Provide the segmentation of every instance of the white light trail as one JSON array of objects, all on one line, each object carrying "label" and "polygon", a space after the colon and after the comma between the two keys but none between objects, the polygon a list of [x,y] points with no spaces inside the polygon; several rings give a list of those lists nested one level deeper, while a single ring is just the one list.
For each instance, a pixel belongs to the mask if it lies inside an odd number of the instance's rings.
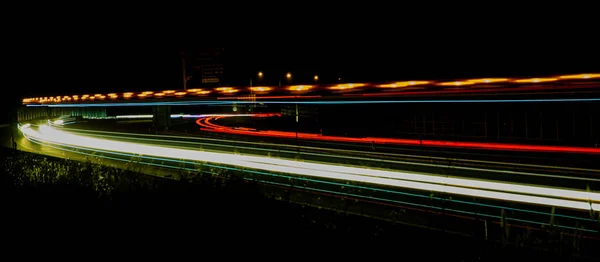
[{"label": "white light trail", "polygon": [[[451,177],[444,177],[431,175],[427,175],[372,169],[368,169],[369,175],[359,172],[364,171],[353,167],[329,165],[332,168],[326,167],[329,171],[333,171],[357,175],[389,178],[439,184],[473,188],[494,190],[499,191],[505,191],[519,193],[528,192],[528,194],[549,196],[561,198],[569,198],[581,200],[590,200],[596,202],[600,202],[600,193],[588,192],[537,186],[521,185],[510,183],[493,182],[480,180]],[[306,169],[323,170],[324,166],[329,166],[327,165],[303,162],[302,164]],[[274,159],[269,159],[264,163],[282,165],[289,165],[290,160]]]},{"label": "white light trail", "polygon": [[[184,149],[180,149],[108,140],[77,135],[58,130],[48,126],[42,125],[37,132],[30,127],[21,129],[25,135],[44,141],[74,146],[133,154],[140,154],[158,157],[217,163],[277,172],[369,183],[430,191],[534,204],[560,207],[583,210],[600,210],[600,193],[520,185],[461,178],[450,178],[415,174],[406,172],[377,170],[364,168],[302,162],[265,157],[237,155],[238,154],[208,152]],[[488,190],[507,191],[513,193],[490,191]]]}]

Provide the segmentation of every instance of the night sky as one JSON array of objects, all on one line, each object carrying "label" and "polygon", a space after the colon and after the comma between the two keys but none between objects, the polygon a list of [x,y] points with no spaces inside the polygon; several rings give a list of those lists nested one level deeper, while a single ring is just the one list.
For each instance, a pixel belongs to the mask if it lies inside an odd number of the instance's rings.
[{"label": "night sky", "polygon": [[[315,73],[325,80],[341,77],[345,80],[362,82],[429,79],[453,79],[457,78],[531,76],[598,71],[598,54],[594,55],[591,50],[579,50],[556,52],[551,48],[522,45],[488,47],[474,43],[457,47],[429,43],[424,45],[408,44],[395,46],[338,48],[334,47],[267,47],[227,48],[226,74],[232,84],[244,84],[260,70],[265,72],[265,77],[280,78],[287,72],[292,72],[296,83],[309,83]],[[30,51],[21,65],[26,74],[23,84],[31,95],[37,94],[111,92],[175,89],[181,88],[181,62],[178,49],[134,49],[115,46],[88,48],[84,47],[48,47]]]}]

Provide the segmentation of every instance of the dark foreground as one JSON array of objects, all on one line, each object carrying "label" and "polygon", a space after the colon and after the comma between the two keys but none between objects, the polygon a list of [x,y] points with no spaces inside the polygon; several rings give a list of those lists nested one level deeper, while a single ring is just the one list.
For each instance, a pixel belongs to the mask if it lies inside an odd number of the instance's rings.
[{"label": "dark foreground", "polygon": [[420,261],[438,258],[448,261],[503,261],[514,258],[542,259],[546,261],[575,260],[566,249],[562,255],[544,253],[524,248],[504,247],[499,243],[487,242],[450,234],[394,224],[362,217],[279,201],[265,196],[263,187],[222,173],[215,176],[194,176],[178,181],[159,178],[93,164],[59,159],[1,149],[1,186],[2,242],[27,248],[36,245],[57,248],[62,252],[74,253],[83,252],[80,246],[109,252],[124,248],[129,252],[140,252],[146,255],[165,250],[175,250],[176,254],[200,251],[199,259],[214,253],[219,257],[255,255],[269,257],[282,256],[294,259],[297,253],[318,252],[334,253],[338,256],[354,256],[365,253],[370,257],[390,254],[397,259],[404,258],[408,261]]}]

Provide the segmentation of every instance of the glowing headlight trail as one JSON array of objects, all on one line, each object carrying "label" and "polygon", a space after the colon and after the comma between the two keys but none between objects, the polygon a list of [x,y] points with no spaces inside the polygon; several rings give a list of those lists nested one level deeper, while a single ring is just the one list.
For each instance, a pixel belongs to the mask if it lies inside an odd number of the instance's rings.
[{"label": "glowing headlight trail", "polygon": [[[430,184],[418,182],[396,180],[388,178],[374,177],[337,172],[335,166],[320,164],[311,164],[310,167],[317,167],[317,170],[307,169],[306,163],[293,161],[288,161],[287,166],[281,165],[275,165],[268,163],[271,158],[246,156],[222,153],[213,153],[190,150],[168,148],[164,147],[143,145],[92,138],[66,133],[47,126],[40,126],[40,133],[30,128],[23,128],[22,132],[32,137],[42,140],[70,145],[86,147],[92,149],[96,148],[105,150],[163,157],[169,158],[211,162],[277,172],[296,174],[314,177],[321,177],[401,187],[463,195],[543,205],[585,210],[600,210],[600,204],[587,201],[578,201],[557,199],[542,197],[490,191],[444,185]],[[362,168],[354,168],[354,174],[371,174],[373,170]],[[528,194],[535,194],[535,192],[525,192],[519,193]],[[394,172],[399,176],[406,173]],[[565,196],[573,199],[571,195]]]},{"label": "glowing headlight trail", "polygon": [[[374,191],[385,192],[431,199],[488,207],[499,209],[503,209],[521,212],[545,215],[552,215],[559,217],[584,221],[595,221],[594,219],[558,214],[554,214],[523,209],[500,206],[464,201],[415,194],[370,187],[327,181],[267,173],[259,171],[247,170],[215,165],[208,165],[206,166],[230,170],[248,172],[258,174],[312,182],[364,189]],[[300,188],[318,192],[324,192],[337,195],[355,197],[362,199],[369,199],[373,200],[426,208],[437,210],[442,210],[459,213],[494,218],[502,218],[499,216],[480,213],[475,212],[428,205],[371,196],[347,193],[342,192],[295,185],[294,188]],[[57,147],[59,146],[45,145],[52,148],[84,155],[94,156],[107,159],[119,161],[129,161],[119,158],[93,154]],[[196,169],[182,167],[176,164],[172,165],[153,163],[144,163],[144,164],[153,166],[198,172]],[[141,158],[163,161],[171,161],[177,164],[181,162],[191,164],[195,162],[145,156]],[[574,230],[598,233],[598,230],[592,230],[583,228],[560,225],[553,225],[557,227]],[[506,220],[539,225],[549,225],[548,223],[510,218]],[[269,184],[275,184],[283,186],[288,186],[288,184],[277,183],[272,181],[250,178],[243,178],[252,181]],[[25,136],[30,141],[37,144],[43,144],[35,139]],[[122,153],[115,153],[118,155],[122,155],[130,157],[134,155]],[[98,150],[96,151],[115,154],[114,152]],[[200,173],[205,173],[212,174],[210,171],[200,171]],[[71,148],[82,149],[86,149],[81,147],[74,146]],[[430,212],[424,209],[416,209],[420,211]]]},{"label": "glowing headlight trail", "polygon": [[[519,193],[527,192],[527,194],[540,195],[562,198],[569,198],[583,200],[589,200],[596,202],[600,202],[600,193],[542,187],[493,182],[472,179],[468,179],[445,177],[430,175],[422,175],[410,173],[401,173],[397,172],[373,169],[368,169],[369,175],[365,175],[365,172],[353,167],[343,166],[332,166],[330,165],[325,167],[321,164],[302,162],[302,165],[307,169],[311,169],[317,171],[327,168],[326,171],[332,171],[362,176],[368,176],[388,178],[430,183],[456,186],[512,192]],[[270,158],[263,162],[251,161],[266,164],[274,164],[284,166],[293,167],[288,160]]]},{"label": "glowing headlight trail", "polygon": [[[523,209],[500,206],[436,197],[415,194],[372,187],[368,187],[337,182],[319,180],[262,172],[260,171],[248,170],[208,164],[207,166],[256,174],[294,179],[316,183],[336,185],[344,187],[350,187],[374,191],[391,193],[418,197],[466,204],[493,208],[510,210],[520,212],[545,215],[552,215],[559,217],[584,221],[590,221],[595,222],[594,219],[558,214],[554,214]],[[294,188],[300,188],[307,189],[311,191],[331,193],[336,195],[356,197],[360,199],[369,199],[373,200],[426,208],[430,209],[447,211],[478,216],[483,216],[493,218],[502,218],[499,216],[480,213],[475,212],[428,205],[371,196],[347,193],[342,192],[295,185]],[[93,154],[57,147],[59,146],[45,145],[52,148],[84,155],[94,156],[107,159],[119,161],[129,161],[119,158]],[[150,163],[143,164],[159,167],[198,172],[198,169],[182,167],[177,164],[170,165],[166,164]],[[192,164],[196,162],[184,161],[156,157],[142,156],[142,158],[147,159],[163,161],[171,161],[175,163],[185,163]],[[592,230],[583,228],[560,225],[553,226],[566,229],[598,233],[598,230]],[[539,225],[549,225],[548,223],[526,220],[510,218],[506,218],[507,220]],[[268,184],[277,184],[283,186],[290,186],[287,184],[283,184],[265,180],[250,178],[243,178],[251,181],[255,181]],[[25,136],[30,141],[37,144],[43,144],[35,139]],[[118,155],[122,155],[130,157],[134,155],[122,153],[115,153]],[[114,152],[98,150],[96,151],[115,154]],[[200,171],[200,173],[205,173],[212,174],[210,171]],[[71,148],[82,149],[86,149],[81,147],[74,146]],[[416,210],[428,212],[427,210],[421,209]]]},{"label": "glowing headlight trail", "polygon": [[[240,148],[238,144],[249,145],[243,148],[263,151],[270,150],[276,150],[280,152],[284,152],[298,154],[297,148],[312,150],[326,150],[330,149],[335,152],[362,154],[366,152],[346,149],[335,149],[319,147],[301,146],[288,144],[244,141],[236,140],[229,140],[221,138],[217,139],[213,138],[175,135],[164,135],[146,134],[108,131],[92,130],[76,128],[69,128],[63,127],[62,130],[67,130],[72,133],[74,132],[86,136],[90,136],[106,138],[125,138],[146,141],[160,141],[174,143],[194,144],[199,146],[204,145],[236,148]],[[600,172],[600,170],[581,168],[558,166],[553,166],[530,164],[525,164],[510,162],[502,162],[482,160],[464,159],[460,159],[461,162],[467,162],[478,163],[529,167],[576,171],[595,173]],[[447,157],[440,157],[378,152],[369,152],[370,155],[379,156],[406,157],[411,157],[429,160],[439,160],[448,161]],[[600,179],[584,178],[569,176],[558,176],[536,173],[510,171],[506,173],[523,175],[547,177],[566,179],[584,180],[600,182]],[[415,164],[425,166],[440,166],[437,164],[418,163],[394,160],[385,160],[377,158],[356,157],[342,156],[348,158],[359,160],[380,161],[388,163],[405,164]],[[489,169],[464,167],[457,166],[453,168],[477,171],[489,171]],[[300,151],[300,154],[317,155],[331,157],[342,157],[338,155],[312,153]],[[275,147],[268,149],[257,147],[251,147],[259,145]],[[192,142],[177,140],[174,139],[188,139],[202,142]],[[236,145],[221,144],[224,143],[235,143]],[[206,143],[203,141],[216,142],[220,143]],[[293,149],[293,151],[288,151],[285,149]],[[137,137],[130,137],[134,135]]]},{"label": "glowing headlight trail", "polygon": [[[184,149],[197,148],[204,146],[209,146],[233,149],[244,149],[268,152],[275,150],[280,153],[290,153],[296,155],[298,151],[294,150],[278,149],[270,149],[248,146],[231,145],[215,143],[174,140],[164,139],[167,138],[182,138],[175,136],[149,135],[145,134],[136,134],[136,137],[132,137],[130,133],[102,131],[84,130],[80,129],[62,128],[73,132],[82,132],[81,135],[103,139],[108,139],[119,140],[123,139],[140,141],[143,143],[151,143],[158,142],[167,143],[172,145],[185,143],[186,147],[176,147]],[[454,166],[453,169],[460,170],[465,170],[483,172],[493,172],[506,174],[541,177],[555,179],[584,180],[594,182],[600,182],[600,179],[588,178],[583,178],[572,176],[567,176],[553,175],[538,173],[524,172],[505,170],[499,170],[458,166]],[[411,165],[430,167],[439,167],[439,164],[435,164],[392,160],[386,160],[363,157],[358,157],[328,154],[305,152],[299,152],[302,155],[311,156],[327,157],[329,158],[358,160]],[[233,142],[249,145],[257,144],[262,145],[268,145],[268,143],[260,143],[237,141],[231,141],[219,139],[207,139],[203,138],[198,141],[210,141]],[[484,162],[506,165],[514,164],[512,163],[491,162],[485,161]],[[597,170],[583,169],[587,172],[597,172]],[[559,167],[550,167],[554,169]],[[569,168],[565,168],[567,171]]]},{"label": "glowing headlight trail", "polygon": [[[372,175],[380,177],[431,183],[485,189],[501,191],[516,192],[518,193],[528,191],[532,194],[559,197],[571,196],[575,199],[583,200],[600,201],[600,194],[590,192],[576,191],[565,189],[558,189],[527,185],[520,185],[513,183],[509,183],[495,182],[471,179],[467,179],[452,177],[442,177],[431,175],[422,175],[407,173],[401,176],[396,173],[397,172],[373,169],[369,169]],[[355,168],[342,166],[335,166],[334,170],[337,172],[346,173],[357,175],[364,175],[360,173],[355,173]],[[179,141],[171,140],[167,140],[155,138],[130,138],[143,141],[158,141],[173,144],[175,144]],[[267,164],[288,165],[290,161],[288,160],[269,158]],[[316,164],[305,162],[301,162],[309,169],[319,169],[321,164]],[[116,138],[120,138],[116,136],[98,135],[92,134],[91,137]],[[433,164],[422,164],[426,166],[438,166]],[[468,168],[457,167],[457,169],[466,169]],[[254,149],[255,148],[239,147],[240,148]],[[216,144],[210,144],[208,145],[219,146]],[[184,142],[186,143],[195,144],[192,142]],[[535,174],[529,173],[529,175],[537,175]]]}]

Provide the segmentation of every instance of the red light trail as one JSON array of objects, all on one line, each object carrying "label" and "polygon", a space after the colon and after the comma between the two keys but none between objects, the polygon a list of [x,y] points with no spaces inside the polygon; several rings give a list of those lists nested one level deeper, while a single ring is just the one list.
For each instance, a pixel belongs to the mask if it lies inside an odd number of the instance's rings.
[{"label": "red light trail", "polygon": [[200,130],[205,131],[232,134],[293,139],[316,140],[334,142],[356,143],[373,144],[421,146],[472,149],[492,150],[515,151],[547,152],[566,153],[600,154],[600,148],[584,147],[558,146],[533,145],[519,144],[492,143],[478,142],[467,142],[432,140],[406,139],[398,138],[364,137],[357,138],[353,137],[331,136],[324,136],[320,134],[308,133],[301,133],[282,131],[267,130],[261,131],[254,131],[248,128],[240,129],[236,129],[211,123],[212,120],[217,120],[213,117],[197,119],[196,123],[202,128]]}]

